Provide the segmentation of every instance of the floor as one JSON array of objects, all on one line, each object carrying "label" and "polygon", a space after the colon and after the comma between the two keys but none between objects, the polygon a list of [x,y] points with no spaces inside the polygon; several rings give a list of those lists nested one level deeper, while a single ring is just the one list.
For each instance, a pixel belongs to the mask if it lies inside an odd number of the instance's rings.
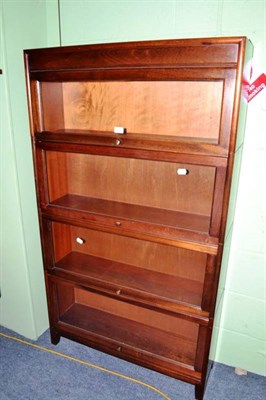
[{"label": "floor", "polygon": [[[77,400],[81,399],[102,400],[163,400],[194,400],[194,387],[188,384],[105,354],[69,340],[62,338],[57,346],[51,345],[49,331],[47,331],[35,342],[26,339],[15,333],[0,327],[0,400]],[[237,376],[232,368],[215,362],[208,379],[204,400],[266,400],[266,378],[250,373],[246,376]]]}]

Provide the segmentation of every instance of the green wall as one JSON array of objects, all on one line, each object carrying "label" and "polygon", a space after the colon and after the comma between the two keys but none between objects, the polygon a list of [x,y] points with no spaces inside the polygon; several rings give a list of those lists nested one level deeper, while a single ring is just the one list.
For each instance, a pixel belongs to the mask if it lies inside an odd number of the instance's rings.
[{"label": "green wall", "polygon": [[[0,3],[1,50],[0,54],[3,73],[0,77],[1,93],[1,146],[0,150],[1,170],[1,181],[0,202],[1,206],[0,223],[0,246],[1,256],[0,283],[2,296],[0,300],[0,323],[5,326],[32,339],[36,339],[48,326],[47,310],[42,269],[42,264],[36,206],[28,117],[26,98],[23,53],[23,48],[43,47],[48,45],[50,39],[47,28],[46,7],[46,1],[13,1],[5,0]],[[52,15],[57,16],[55,7]],[[58,18],[56,26],[58,31]]]},{"label": "green wall", "polygon": [[[245,145],[238,153],[236,162],[240,163],[243,152],[238,201],[233,227],[228,233],[225,249],[223,267],[219,290],[219,294],[211,356],[220,362],[266,375],[266,309],[265,216],[266,148],[265,115],[266,89],[249,104]],[[128,0],[118,1],[89,0],[85,2],[81,1],[61,0],[60,5],[62,45],[103,42],[169,38],[242,35],[248,36],[254,44],[253,74],[254,78],[266,71],[266,1],[234,1],[222,0],[200,1],[181,0],[155,1],[132,1]],[[232,244],[230,249],[230,239]]]},{"label": "green wall", "polygon": [[[29,140],[21,53],[21,48],[40,47],[60,44],[65,45],[119,41],[191,37],[243,35],[250,37],[254,45],[253,78],[266,71],[266,4],[264,0],[253,1],[237,0],[186,1],[178,0],[157,1],[147,0],[99,0],[95,1],[61,0],[59,14],[56,0],[38,1],[3,1],[2,11],[4,26],[4,60],[6,72],[1,79],[1,90],[8,99],[7,109],[2,111],[6,117],[4,123],[4,153],[1,159],[6,167],[1,179],[5,189],[2,199],[4,211],[1,218],[3,255],[1,313],[0,320],[2,324],[29,337],[37,337],[47,326],[47,320],[42,275]],[[265,209],[266,153],[265,116],[266,88],[249,105],[246,134],[236,212],[233,227],[228,233],[219,297],[212,350],[212,357],[218,361],[262,374],[266,374],[266,323],[265,288],[266,284],[265,247]],[[228,259],[228,274],[224,273]],[[15,302],[14,292],[20,294]],[[231,250],[229,244],[232,238]]]}]

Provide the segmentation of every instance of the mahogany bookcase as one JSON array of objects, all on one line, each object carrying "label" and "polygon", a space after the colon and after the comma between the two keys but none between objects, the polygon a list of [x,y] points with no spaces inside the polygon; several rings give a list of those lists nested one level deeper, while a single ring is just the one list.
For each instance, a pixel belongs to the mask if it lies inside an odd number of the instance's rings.
[{"label": "mahogany bookcase", "polygon": [[195,397],[199,400],[203,398],[221,262],[225,237],[228,209],[235,154],[243,144],[243,121],[245,114],[245,102],[241,98],[244,67],[251,57],[252,46],[245,37],[167,40],[104,44],[25,50],[26,77],[40,226],[52,343],[57,344],[61,335],[92,347],[195,385]]}]

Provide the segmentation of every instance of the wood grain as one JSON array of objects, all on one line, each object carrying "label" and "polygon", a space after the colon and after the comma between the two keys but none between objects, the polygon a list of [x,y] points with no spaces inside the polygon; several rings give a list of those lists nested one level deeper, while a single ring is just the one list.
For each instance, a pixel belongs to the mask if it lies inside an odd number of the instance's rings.
[{"label": "wood grain", "polygon": [[[125,346],[132,346],[143,352],[147,352],[151,354],[157,354],[161,356],[165,359],[169,359],[189,365],[194,365],[196,343],[195,342],[196,334],[192,339],[175,332],[166,332],[162,328],[154,328],[149,325],[137,323],[133,320],[98,310],[91,307],[79,304],[75,304],[62,316],[61,320],[67,323],[79,327],[104,338],[108,338]],[[85,317],[89,314],[89,318]]]},{"label": "wood grain", "polygon": [[194,280],[159,272],[154,269],[141,268],[108,259],[93,256],[78,252],[71,252],[56,264],[56,268],[53,273],[57,276],[73,280],[94,289],[96,288],[100,291],[114,295],[124,300],[124,298],[129,299],[134,302],[138,301],[144,304],[153,302],[153,306],[161,309],[162,303],[166,309],[178,312],[178,305],[182,313],[184,303],[190,308],[193,313],[192,306],[200,308],[203,288],[203,283]]},{"label": "wood grain", "polygon": [[[56,261],[58,261],[72,251],[99,257],[134,266],[171,275],[202,282],[205,274],[205,265],[207,257],[205,253],[191,251],[179,248],[136,239],[94,230],[84,228],[76,226],[56,223],[52,223],[53,227],[53,240],[56,257]],[[77,237],[82,238],[85,242],[81,245],[76,242]],[[67,237],[68,246],[62,246]]]},{"label": "wood grain", "polygon": [[46,161],[47,179],[49,199],[50,202],[60,197],[65,195],[69,193],[68,184],[68,172],[66,154],[59,152],[46,152]]},{"label": "wood grain", "polygon": [[169,333],[173,332],[180,337],[187,337],[188,340],[194,341],[197,336],[198,330],[198,325],[194,323],[181,319],[166,314],[140,307],[104,296],[77,288],[74,289],[75,295],[75,302],[81,304],[86,305],[95,309],[106,312],[110,314],[119,316],[126,319],[148,325],[151,327],[162,330]]},{"label": "wood grain", "polygon": [[[212,204],[215,168],[203,166],[152,161],[89,155],[90,154],[59,153],[47,152],[47,161],[48,177],[54,176],[49,181],[50,201],[54,200],[68,193],[77,195],[133,204],[143,205],[194,214],[210,215]],[[189,170],[189,174],[185,176],[180,176],[176,173],[178,168],[184,168]]]},{"label": "wood grain", "polygon": [[63,90],[62,83],[58,82],[52,84],[45,82],[41,82],[41,88],[40,93],[42,108],[42,120],[43,130],[56,130],[60,128],[65,126],[64,117],[63,94]]},{"label": "wood grain", "polygon": [[[127,134],[136,133],[159,135],[167,135],[203,138],[218,141],[220,124],[220,117],[223,87],[223,81],[196,82],[172,81],[152,82],[148,81],[138,82],[117,82],[98,82],[64,83],[63,88],[65,125],[65,129],[86,129],[100,131],[113,131],[114,126],[122,126],[126,128]],[[59,125],[57,129],[63,129]]]}]

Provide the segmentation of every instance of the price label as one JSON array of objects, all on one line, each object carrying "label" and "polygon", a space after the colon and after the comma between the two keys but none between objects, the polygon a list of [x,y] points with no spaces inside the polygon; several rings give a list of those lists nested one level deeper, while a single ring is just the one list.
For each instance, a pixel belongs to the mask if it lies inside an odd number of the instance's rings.
[{"label": "price label", "polygon": [[248,96],[248,102],[249,102],[259,93],[266,87],[266,76],[263,72],[250,86]]}]

